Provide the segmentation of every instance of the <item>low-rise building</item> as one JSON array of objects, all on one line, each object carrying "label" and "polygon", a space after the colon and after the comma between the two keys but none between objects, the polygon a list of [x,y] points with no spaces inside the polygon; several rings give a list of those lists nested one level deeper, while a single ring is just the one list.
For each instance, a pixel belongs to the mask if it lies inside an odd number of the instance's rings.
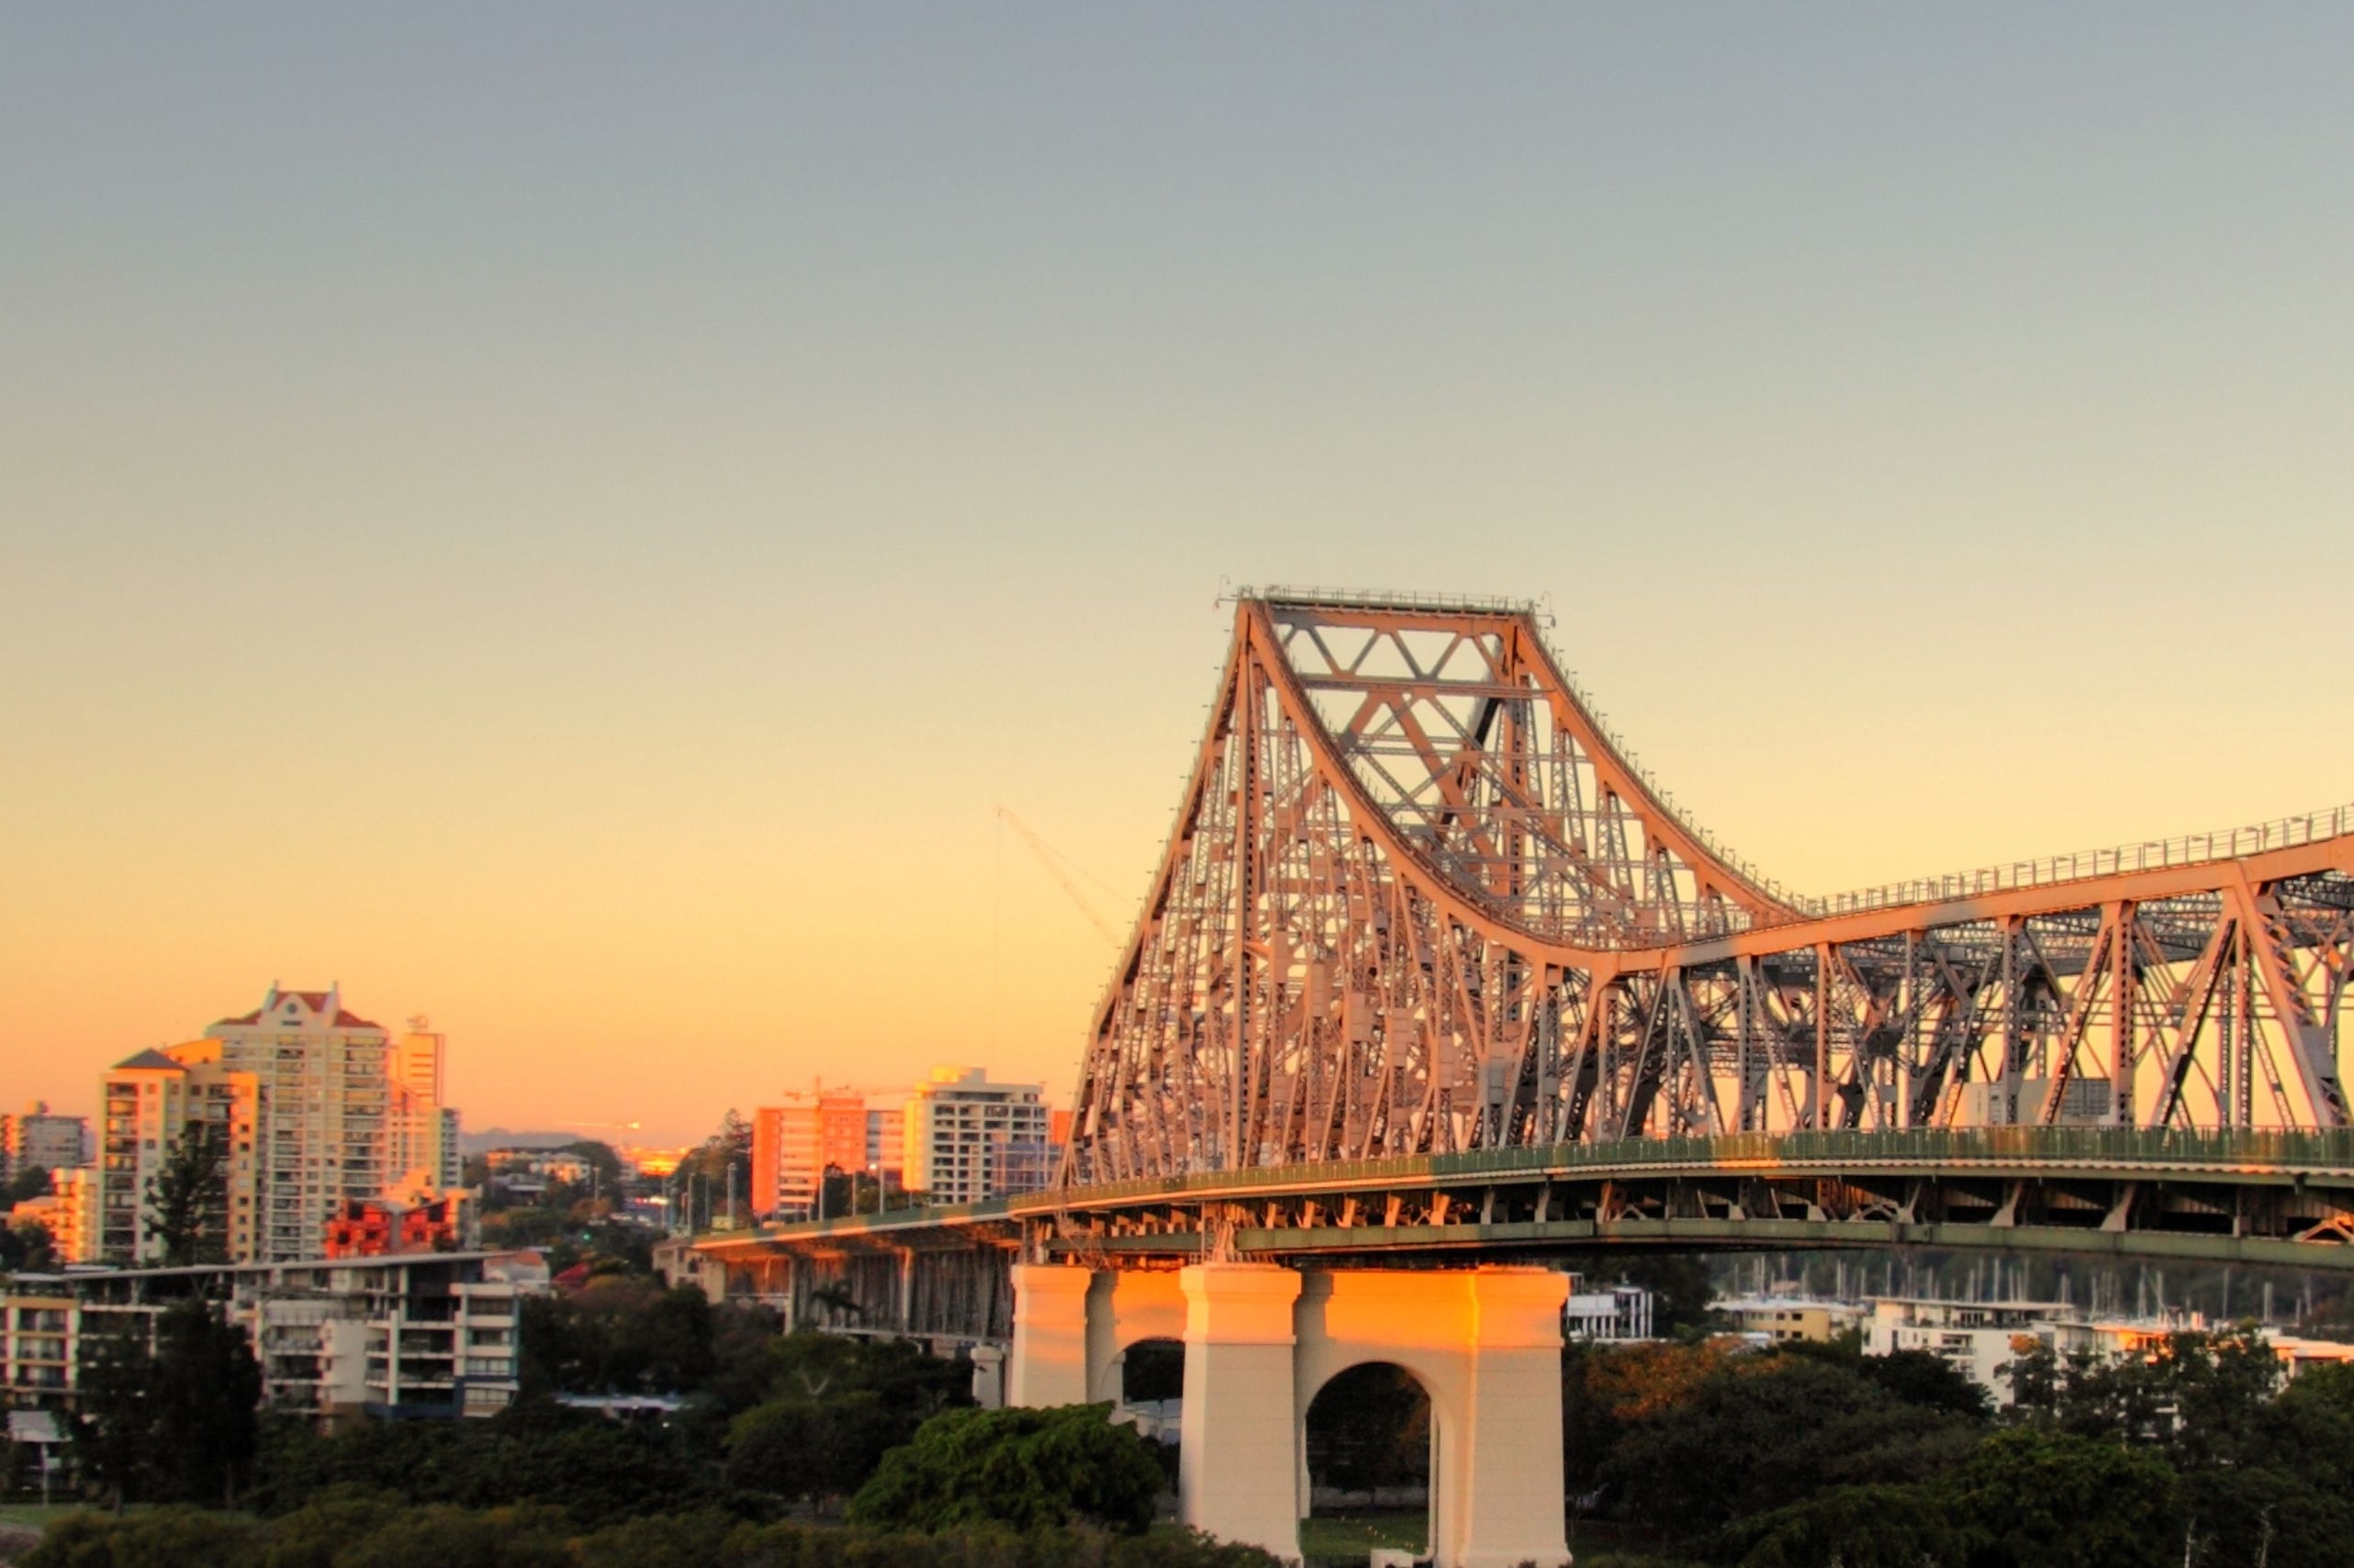
[{"label": "low-rise building", "polygon": [[1884,1355],[1899,1350],[1923,1350],[1938,1356],[1992,1394],[1998,1405],[2009,1405],[2013,1397],[2008,1380],[1998,1375],[2004,1364],[2017,1360],[2027,1341],[2041,1342],[2061,1354],[2101,1348],[2079,1309],[2064,1303],[2019,1301],[1971,1301],[1888,1297],[1870,1301],[1870,1315],[1863,1323],[1866,1354]]},{"label": "low-rise building", "polygon": [[1809,1297],[1772,1294],[1719,1299],[1711,1304],[1711,1311],[1723,1316],[1735,1331],[1777,1344],[1797,1341],[1825,1343],[1859,1327],[1870,1310],[1861,1304]]},{"label": "low-rise building", "polygon": [[94,1271],[16,1278],[0,1299],[0,1383],[20,1405],[71,1408],[93,1350],[108,1333],[152,1334],[153,1319],[175,1302],[193,1295],[217,1304],[251,1336],[269,1407],[331,1422],[362,1415],[481,1417],[505,1409],[516,1396],[521,1298],[548,1289],[546,1264],[536,1253],[435,1253],[278,1263]]},{"label": "low-rise building", "polygon": [[1622,1282],[1599,1288],[1587,1284],[1580,1276],[1572,1275],[1564,1312],[1564,1337],[1573,1340],[1620,1341],[1650,1339],[1653,1336],[1653,1296],[1649,1288]]},{"label": "low-rise building", "polygon": [[464,1190],[410,1206],[384,1202],[347,1201],[324,1227],[322,1256],[331,1259],[387,1256],[398,1253],[461,1250],[478,1238],[479,1222],[471,1195]]},{"label": "low-rise building", "polygon": [[[2080,1308],[2063,1303],[2015,1301],[1963,1301],[1925,1298],[1878,1298],[1869,1303],[1863,1346],[1867,1354],[1887,1354],[1896,1350],[1923,1350],[1938,1355],[1992,1394],[1999,1406],[2013,1403],[2013,1393],[2001,1369],[2037,1343],[2064,1358],[2082,1354],[2101,1361],[2153,1356],[2175,1332],[2209,1330],[2211,1325],[2200,1315],[2174,1315],[2157,1320],[2092,1319]],[[2262,1335],[2289,1379],[2315,1365],[2354,1361],[2354,1346],[2266,1330]]]}]

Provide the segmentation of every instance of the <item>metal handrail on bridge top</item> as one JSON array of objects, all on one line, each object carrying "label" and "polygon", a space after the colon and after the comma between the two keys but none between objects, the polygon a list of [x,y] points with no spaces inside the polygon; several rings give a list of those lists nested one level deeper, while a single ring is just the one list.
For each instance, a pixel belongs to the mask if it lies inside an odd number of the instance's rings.
[{"label": "metal handrail on bridge top", "polygon": [[1500,1175],[1660,1167],[1765,1168],[1861,1163],[1993,1162],[2031,1159],[2338,1170],[2354,1174],[2354,1128],[2304,1131],[2279,1129],[2191,1130],[2104,1127],[2002,1127],[1731,1134],[1714,1137],[1650,1137],[1250,1168],[1124,1181],[1026,1195],[1011,1201],[1016,1214],[1202,1191],[1427,1179],[1434,1184]]},{"label": "metal handrail on bridge top", "polygon": [[1943,901],[2127,873],[2213,863],[2320,842],[2354,832],[2354,805],[2345,805],[2246,826],[2021,861],[1958,873],[1911,879],[1799,902],[1820,915],[1855,913],[1900,905]]}]

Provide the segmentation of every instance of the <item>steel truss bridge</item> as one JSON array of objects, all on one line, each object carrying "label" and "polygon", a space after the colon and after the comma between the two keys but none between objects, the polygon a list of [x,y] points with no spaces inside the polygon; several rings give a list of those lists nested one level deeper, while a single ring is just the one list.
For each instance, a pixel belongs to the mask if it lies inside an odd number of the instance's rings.
[{"label": "steel truss bridge", "polygon": [[1095,1017],[1057,1189],[1005,1204],[795,1226],[704,1247],[712,1267],[801,1258],[809,1280],[896,1270],[878,1305],[909,1327],[941,1315],[920,1302],[918,1257],[979,1248],[1129,1260],[1216,1253],[1364,1260],[1596,1246],[2001,1245],[2354,1267],[2354,1126],[2340,1077],[2341,1019],[2354,954],[2354,808],[1812,900],[1787,891],[1720,846],[1644,774],[1547,647],[1540,607],[1523,602],[1244,589],[1211,716],[1149,892]]}]

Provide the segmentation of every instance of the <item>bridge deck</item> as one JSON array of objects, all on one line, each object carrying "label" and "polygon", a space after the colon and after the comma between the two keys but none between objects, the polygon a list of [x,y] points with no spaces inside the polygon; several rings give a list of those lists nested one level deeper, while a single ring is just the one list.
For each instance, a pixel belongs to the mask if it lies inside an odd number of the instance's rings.
[{"label": "bridge deck", "polygon": [[2189,1132],[2082,1127],[2006,1127],[1885,1134],[1813,1133],[1650,1139],[1267,1168],[1071,1188],[978,1204],[793,1224],[701,1242],[701,1250],[723,1264],[780,1252],[808,1256],[993,1248],[1138,1263],[1199,1255],[1211,1247],[1268,1258],[1407,1261],[1519,1257],[1623,1246],[1676,1249],[1918,1246],[2007,1248],[2354,1269],[2354,1132]]}]

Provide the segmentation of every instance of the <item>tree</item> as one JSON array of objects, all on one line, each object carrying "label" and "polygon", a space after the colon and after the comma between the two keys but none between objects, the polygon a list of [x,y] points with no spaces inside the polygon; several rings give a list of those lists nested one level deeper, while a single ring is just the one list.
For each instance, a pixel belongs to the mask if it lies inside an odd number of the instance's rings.
[{"label": "tree", "polygon": [[85,1331],[76,1409],[69,1433],[72,1459],[83,1484],[118,1512],[127,1503],[142,1499],[156,1437],[152,1406],[152,1357],[144,1323],[135,1320],[111,1322],[93,1334]]},{"label": "tree", "polygon": [[1967,1418],[1902,1402],[1864,1376],[1854,1362],[1809,1355],[1776,1355],[1731,1362],[1694,1385],[1687,1398],[1626,1424],[1625,1434],[1602,1463],[1600,1479],[1614,1487],[1631,1517],[1671,1531],[1690,1535],[1802,1500],[1832,1486],[1902,1484],[1933,1478],[1953,1465],[1975,1442],[1978,1428]]},{"label": "tree", "polygon": [[116,1518],[90,1513],[69,1514],[48,1526],[39,1545],[19,1561],[28,1568],[243,1568],[257,1561],[258,1526],[251,1519],[184,1506],[146,1510]]},{"label": "tree", "polygon": [[1973,1562],[2031,1568],[2159,1568],[2181,1559],[2181,1537],[2177,1523],[2174,1473],[2156,1454],[2063,1431],[2028,1428],[1997,1433],[1979,1445],[1950,1484],[1950,1515],[1985,1536]]},{"label": "tree", "polygon": [[77,1467],[113,1506],[148,1501],[222,1506],[231,1503],[250,1483],[258,1446],[258,1410],[263,1382],[243,1327],[229,1324],[210,1305],[192,1296],[173,1304],[155,1319],[151,1348],[143,1325],[122,1325],[101,1334],[82,1372],[80,1409],[71,1436]]},{"label": "tree", "polygon": [[1726,1533],[1725,1555],[1743,1568],[1817,1568],[1832,1562],[1845,1568],[1937,1568],[1964,1562],[1963,1536],[1946,1518],[1932,1488],[1917,1485],[1835,1488],[1739,1524]]},{"label": "tree", "polygon": [[2340,1495],[2314,1486],[2299,1475],[2265,1468],[2225,1468],[2184,1475],[2181,1487],[2189,1549],[2201,1568],[2341,1568],[2347,1558],[2347,1542],[2354,1538],[2354,1506]]},{"label": "tree", "polygon": [[50,1171],[46,1167],[32,1165],[17,1172],[4,1185],[0,1185],[0,1210],[53,1193],[54,1186]]},{"label": "tree", "polygon": [[258,1411],[263,1389],[262,1371],[252,1350],[247,1332],[196,1298],[175,1303],[159,1317],[152,1373],[158,1451],[154,1457],[154,1495],[162,1500],[227,1506],[250,1484],[258,1443]]},{"label": "tree", "polygon": [[531,1393],[687,1392],[700,1386],[712,1370],[713,1312],[702,1292],[689,1285],[667,1290],[655,1282],[615,1272],[595,1277],[575,1295],[526,1298],[522,1306],[521,1377]]},{"label": "tree", "polygon": [[2222,1331],[2169,1334],[2154,1358],[2158,1372],[2170,1393],[2176,1418],[2169,1434],[2169,1455],[2179,1471],[2231,1467],[2243,1462],[2265,1414],[2280,1390],[2282,1374],[2280,1361],[2254,1324],[2242,1324]]},{"label": "tree", "polygon": [[53,1237],[45,1226],[34,1221],[28,1220],[15,1225],[0,1224],[0,1272],[38,1271],[54,1268],[57,1262]]},{"label": "tree", "polygon": [[254,1501],[264,1512],[289,1513],[324,1496],[377,1493],[413,1505],[444,1504],[474,1508],[541,1505],[561,1508],[583,1529],[617,1519],[707,1505],[712,1489],[691,1465],[674,1434],[659,1427],[627,1423],[528,1399],[488,1420],[457,1422],[366,1422],[327,1437],[293,1423],[273,1424]]},{"label": "tree", "polygon": [[1707,1328],[1715,1291],[1706,1265],[1697,1257],[1676,1254],[1608,1254],[1576,1260],[1576,1266],[1590,1278],[1602,1279],[1614,1275],[1624,1282],[1642,1286],[1653,1292],[1653,1330],[1663,1336],[1697,1335]]},{"label": "tree", "polygon": [[891,1450],[851,1502],[847,1516],[855,1523],[931,1533],[992,1524],[1026,1532],[1086,1521],[1131,1535],[1148,1528],[1164,1479],[1161,1466],[1132,1427],[1110,1425],[1108,1404],[1046,1408],[950,1410],[926,1422],[911,1443]]},{"label": "tree", "polygon": [[1978,1421],[1986,1420],[1993,1414],[1990,1394],[1949,1361],[1927,1350],[1901,1350],[1884,1354],[1860,1357],[1856,1364],[1864,1376],[1904,1403]]},{"label": "tree", "polygon": [[767,1493],[793,1500],[813,1496],[822,1488],[818,1474],[822,1418],[818,1406],[807,1401],[771,1401],[743,1412],[731,1422],[726,1443],[725,1476],[728,1485],[734,1490]]},{"label": "tree", "polygon": [[617,1195],[623,1175],[622,1162],[617,1151],[608,1143],[594,1139],[581,1139],[563,1146],[560,1151],[579,1156],[588,1163],[595,1174],[593,1185],[606,1196]]},{"label": "tree", "polygon": [[226,1196],[226,1145],[219,1128],[208,1123],[192,1120],[174,1141],[150,1193],[150,1212],[145,1224],[146,1238],[162,1243],[163,1266],[174,1267],[225,1260],[225,1239],[216,1220]]},{"label": "tree", "polygon": [[725,1114],[720,1128],[697,1148],[682,1158],[676,1177],[690,1208],[686,1217],[691,1230],[708,1229],[715,1215],[728,1213],[731,1195],[739,1220],[749,1213],[752,1126],[732,1107]]}]

